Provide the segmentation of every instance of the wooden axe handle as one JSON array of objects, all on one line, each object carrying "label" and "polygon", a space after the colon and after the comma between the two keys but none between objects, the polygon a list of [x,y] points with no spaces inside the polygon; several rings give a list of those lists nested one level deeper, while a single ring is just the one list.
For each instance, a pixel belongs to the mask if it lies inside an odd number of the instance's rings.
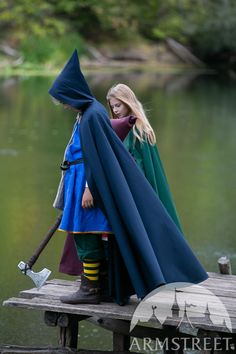
[{"label": "wooden axe handle", "polygon": [[55,232],[60,224],[62,217],[62,213],[56,220],[52,227],[49,230],[40,244],[32,256],[28,261],[27,264],[31,269],[33,265],[34,265],[40,255],[44,249]]}]

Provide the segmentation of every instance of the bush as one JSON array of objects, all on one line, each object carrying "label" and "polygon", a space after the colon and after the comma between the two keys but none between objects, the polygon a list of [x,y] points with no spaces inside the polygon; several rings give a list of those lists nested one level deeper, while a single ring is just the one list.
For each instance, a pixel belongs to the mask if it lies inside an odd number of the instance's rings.
[{"label": "bush", "polygon": [[40,37],[33,35],[24,38],[21,43],[20,48],[24,57],[25,61],[37,64],[43,64],[49,62],[53,64],[59,64],[63,63],[67,59],[69,55],[76,47],[81,55],[85,52],[85,46],[83,41],[81,37],[77,34],[68,33],[59,38],[42,36]]}]

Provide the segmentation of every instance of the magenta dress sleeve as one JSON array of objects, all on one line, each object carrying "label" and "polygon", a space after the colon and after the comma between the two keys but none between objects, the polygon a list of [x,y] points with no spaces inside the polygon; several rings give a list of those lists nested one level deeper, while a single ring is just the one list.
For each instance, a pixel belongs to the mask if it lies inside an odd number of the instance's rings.
[{"label": "magenta dress sleeve", "polygon": [[111,119],[111,124],[114,130],[118,136],[122,141],[124,140],[135,123],[137,118],[131,115],[129,116],[117,119]]}]

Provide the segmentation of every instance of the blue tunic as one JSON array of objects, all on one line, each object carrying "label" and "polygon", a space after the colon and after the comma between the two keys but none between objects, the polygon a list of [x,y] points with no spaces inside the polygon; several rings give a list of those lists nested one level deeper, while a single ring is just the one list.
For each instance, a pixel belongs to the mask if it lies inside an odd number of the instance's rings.
[{"label": "blue tunic", "polygon": [[[84,162],[75,165],[71,165],[69,169],[66,171],[64,181],[64,205],[63,216],[58,230],[76,233],[94,233],[111,232],[111,228],[106,218],[100,209],[96,207],[90,208],[83,208],[81,204],[86,182],[84,167]],[[70,141],[65,152],[65,159],[69,161],[78,160],[76,159],[82,158],[82,153],[80,139],[80,122],[77,120],[74,127]]]}]

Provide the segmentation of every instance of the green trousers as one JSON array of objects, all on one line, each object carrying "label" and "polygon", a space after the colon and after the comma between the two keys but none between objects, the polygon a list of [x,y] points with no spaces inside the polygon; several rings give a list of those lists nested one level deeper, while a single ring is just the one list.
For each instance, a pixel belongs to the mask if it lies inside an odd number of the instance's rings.
[{"label": "green trousers", "polygon": [[101,234],[91,234],[87,233],[85,234],[74,234],[74,238],[77,251],[80,260],[83,261],[87,259],[96,260],[101,260],[105,258],[105,252],[103,243],[106,241],[102,241],[102,237]]}]

